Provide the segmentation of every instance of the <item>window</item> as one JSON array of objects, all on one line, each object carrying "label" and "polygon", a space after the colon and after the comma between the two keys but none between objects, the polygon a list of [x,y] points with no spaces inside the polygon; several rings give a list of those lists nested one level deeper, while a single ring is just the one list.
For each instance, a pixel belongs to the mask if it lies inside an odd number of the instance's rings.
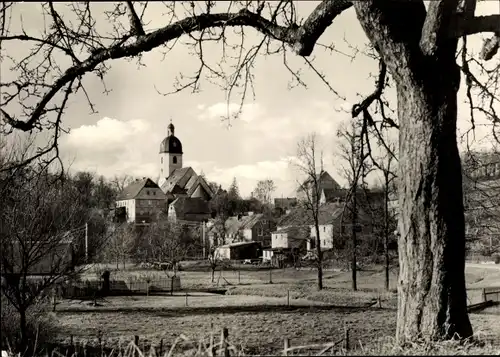
[{"label": "window", "polygon": [[263,236],[264,234],[264,230],[261,226],[258,233],[259,236]]},{"label": "window", "polygon": [[146,193],[148,196],[150,194],[149,190],[147,190]]},{"label": "window", "polygon": [[323,226],[323,231],[326,232],[326,228],[327,227]]},{"label": "window", "polygon": [[161,164],[163,164],[163,157],[161,157]]},{"label": "window", "polygon": [[152,206],[152,200],[148,200],[148,206]]},{"label": "window", "polygon": [[174,155],[172,161],[175,165],[177,162],[177,157],[175,156]]},{"label": "window", "polygon": [[153,191],[153,195],[156,195],[156,191]]}]

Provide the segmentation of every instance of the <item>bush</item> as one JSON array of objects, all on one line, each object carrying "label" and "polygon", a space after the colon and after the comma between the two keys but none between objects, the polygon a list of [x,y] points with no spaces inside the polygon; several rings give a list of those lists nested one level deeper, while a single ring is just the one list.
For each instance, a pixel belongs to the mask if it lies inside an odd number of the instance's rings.
[{"label": "bush", "polygon": [[493,254],[493,259],[495,264],[500,264],[500,256],[499,254],[495,254],[494,256]]},{"label": "bush", "polygon": [[28,341],[34,345],[30,346],[20,346],[19,322],[20,320],[19,313],[2,293],[0,302],[1,306],[1,332],[2,340],[1,342],[2,350],[12,350],[16,352],[25,351],[27,347],[39,349],[52,340],[55,335],[56,330],[55,328],[56,324],[50,311],[50,305],[48,300],[41,300],[29,308],[27,312],[27,327]]}]

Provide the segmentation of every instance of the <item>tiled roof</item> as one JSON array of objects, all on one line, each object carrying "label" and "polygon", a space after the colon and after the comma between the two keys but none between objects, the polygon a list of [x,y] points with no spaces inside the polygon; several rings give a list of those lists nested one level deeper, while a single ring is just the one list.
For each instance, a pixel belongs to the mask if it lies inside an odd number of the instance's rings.
[{"label": "tiled roof", "polygon": [[154,187],[159,188],[158,187],[152,180],[148,178],[144,178],[144,179],[134,181],[126,187],[120,193],[117,198],[117,200],[125,200],[134,199],[146,185],[146,184],[150,187]]},{"label": "tiled roof", "polygon": [[249,215],[242,216],[239,220],[237,216],[230,217],[226,220],[225,224],[226,228],[226,234],[235,234],[239,231],[243,229],[252,229],[255,224],[259,222],[259,221],[263,216],[263,214],[255,214],[248,216]]},{"label": "tiled roof", "polygon": [[[330,179],[333,181],[335,186],[339,188],[340,188],[340,186],[331,176],[327,171],[322,171],[321,173],[316,175],[316,178],[318,182],[321,182],[324,178]],[[310,184],[312,180],[309,176],[308,180],[307,178],[302,185],[302,187],[304,187]]]},{"label": "tiled roof", "polygon": [[175,185],[177,185],[180,180],[191,170],[192,170],[191,167],[185,167],[183,168],[175,169],[166,180],[161,187],[162,191],[165,192],[171,192]]},{"label": "tiled roof", "polygon": [[321,225],[325,225],[332,224],[336,219],[340,217],[343,211],[344,207],[342,204],[334,203],[326,203],[320,207],[319,212],[318,223]]},{"label": "tiled roof", "polygon": [[278,221],[277,226],[279,227],[296,226],[307,225],[312,224],[312,217],[309,211],[303,207],[298,207],[293,209],[292,209],[290,213],[284,216]]},{"label": "tiled roof", "polygon": [[305,227],[303,226],[299,227],[289,226],[291,227],[286,227],[278,230],[272,233],[275,234],[281,234],[285,233],[288,234],[288,239],[299,239],[301,240],[310,238],[310,229],[309,227]]}]

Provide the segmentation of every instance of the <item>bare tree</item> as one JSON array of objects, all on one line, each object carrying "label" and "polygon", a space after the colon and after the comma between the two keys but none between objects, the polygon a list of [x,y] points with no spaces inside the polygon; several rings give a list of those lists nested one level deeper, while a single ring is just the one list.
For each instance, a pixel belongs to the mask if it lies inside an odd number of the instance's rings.
[{"label": "bare tree", "polygon": [[2,294],[9,300],[19,313],[20,319],[20,344],[24,349],[28,344],[26,312],[57,282],[61,282],[79,273],[77,266],[84,261],[83,249],[84,227],[76,227],[72,224],[79,209],[79,202],[70,194],[71,190],[67,181],[62,183],[56,180],[47,172],[43,173],[32,171],[27,167],[16,172],[15,179],[3,192],[0,210],[0,218],[1,270],[3,281]]},{"label": "bare tree", "polygon": [[[63,130],[63,114],[71,94],[78,92],[89,97],[82,79],[90,72],[104,79],[112,59],[135,58],[140,62],[142,54],[161,47],[170,49],[181,36],[200,58],[200,67],[193,76],[183,75],[174,85],[174,92],[189,88],[195,91],[200,90],[200,80],[206,75],[212,80],[220,79],[231,101],[236,88],[241,88],[241,103],[253,88],[251,71],[255,59],[262,53],[283,56],[286,68],[291,69],[286,60],[291,47],[334,93],[341,96],[307,57],[319,46],[335,51],[334,47],[318,43],[319,38],[339,15],[352,7],[371,45],[371,54],[380,60],[380,72],[374,92],[352,108],[353,117],[361,116],[365,126],[376,135],[387,126],[399,128],[399,178],[400,281],[396,338],[402,342],[421,338],[446,339],[457,335],[465,339],[473,334],[467,313],[465,283],[465,231],[461,166],[457,143],[457,96],[460,85],[460,73],[464,73],[467,97],[470,103],[471,127],[475,126],[475,115],[479,113],[492,122],[492,134],[496,137],[499,71],[489,69],[483,64],[495,56],[500,45],[500,15],[475,16],[476,0],[435,0],[425,6],[424,1],[324,0],[305,18],[301,18],[292,2],[231,2],[227,3],[163,2],[166,14],[161,18],[171,20],[155,30],[147,26],[148,3],[115,3],[110,11],[105,11],[104,22],[113,24],[111,32],[95,19],[94,3],[84,2],[69,5],[70,16],[63,13],[59,5],[51,2],[38,5],[46,27],[28,34],[22,26],[13,30],[11,19],[20,4],[4,2],[0,10],[0,47],[2,51],[2,65],[11,69],[8,77],[3,75],[1,84],[3,101],[0,108],[6,131],[18,130],[26,132],[36,129],[52,132],[52,137],[48,144],[22,162],[27,163],[41,157],[58,159],[58,140]],[[235,47],[238,54],[228,72],[207,62],[204,44],[215,42],[221,43],[223,56]],[[397,121],[393,118],[383,94],[389,75],[397,94]],[[467,41],[470,36],[485,32],[494,33],[486,41],[479,55],[470,54]],[[244,29],[250,27],[264,35],[262,41],[250,47]],[[28,51],[10,51],[12,43],[23,43]],[[290,70],[295,82],[304,84],[299,72]],[[229,40],[231,29],[240,39],[236,44]],[[406,249],[418,245],[422,249]],[[18,58],[9,53],[20,53]]]},{"label": "bare tree", "polygon": [[[367,175],[371,170],[367,163],[368,153],[365,152],[365,145],[363,132],[364,128],[359,122],[352,120],[346,125],[341,125],[337,132],[337,137],[340,139],[338,143],[339,152],[339,156],[346,165],[341,164],[343,176],[348,180],[348,189],[341,221],[341,235],[345,234],[345,227],[350,226],[351,244],[350,248],[351,255],[352,289],[357,291],[357,253],[358,241],[357,234],[360,229],[360,223],[358,218],[360,209],[358,201],[359,195],[362,191],[365,191],[365,179]],[[345,214],[348,210],[348,215],[349,225],[344,224]]]},{"label": "bare tree", "polygon": [[104,254],[105,258],[109,261],[114,260],[116,264],[116,269],[119,269],[119,262],[122,262],[123,269],[125,269],[125,265],[127,261],[131,257],[137,237],[137,233],[133,224],[124,223],[115,230],[110,236],[107,240],[106,244],[104,248]]},{"label": "bare tree", "polygon": [[268,179],[264,180],[259,180],[252,194],[256,198],[265,204],[271,204],[272,202],[272,194],[276,189],[276,187],[273,180],[271,179]]},{"label": "bare tree", "polygon": [[125,174],[122,175],[115,175],[112,180],[111,178],[111,183],[115,190],[115,191],[119,193],[119,192],[123,191],[123,189],[135,180],[132,176]]},{"label": "bare tree", "polygon": [[323,165],[322,152],[317,149],[317,137],[314,132],[299,141],[297,145],[297,160],[291,164],[297,169],[305,180],[299,183],[299,191],[302,197],[302,204],[310,215],[312,219],[315,231],[315,238],[316,254],[315,259],[317,271],[317,276],[318,290],[323,290],[323,255],[321,245],[319,222],[321,190],[320,180],[323,173]]}]

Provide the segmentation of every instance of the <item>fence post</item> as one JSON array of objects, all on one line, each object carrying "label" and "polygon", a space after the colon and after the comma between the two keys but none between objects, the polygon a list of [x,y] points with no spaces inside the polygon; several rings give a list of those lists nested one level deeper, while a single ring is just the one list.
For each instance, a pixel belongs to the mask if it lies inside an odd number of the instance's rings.
[{"label": "fence post", "polygon": [[288,288],[287,293],[287,305],[289,308],[290,304],[290,291]]},{"label": "fence post", "polygon": [[345,334],[344,338],[345,350],[348,351],[349,351],[350,346],[349,345],[349,327],[348,329],[347,325],[346,323],[344,327],[345,329]]},{"label": "fence post", "polygon": [[269,282],[270,284],[274,283],[272,281],[272,267],[270,267],[269,272]]},{"label": "fence post", "polygon": [[224,327],[222,330],[221,339],[221,346],[222,352],[224,357],[229,357],[229,351],[227,347],[228,331],[228,329]]},{"label": "fence post", "polygon": [[170,292],[171,296],[173,296],[174,284],[174,277],[171,277],[171,287]]},{"label": "fence post", "polygon": [[238,270],[238,284],[242,283],[241,282],[240,277],[240,270]]},{"label": "fence post", "polygon": [[381,301],[381,297],[379,293],[378,298],[378,307],[381,308],[382,308]]},{"label": "fence post", "polygon": [[487,301],[485,288],[482,289],[482,294],[483,302],[486,302]]},{"label": "fence post", "polygon": [[158,356],[162,357],[160,356],[162,356],[163,343],[163,339],[160,339],[159,351]]},{"label": "fence post", "polygon": [[140,336],[136,335],[134,337],[134,342],[135,346],[134,351],[132,356],[136,357],[137,356],[138,356],[137,350],[139,349],[139,337]]},{"label": "fence post", "polygon": [[214,333],[213,322],[211,322],[210,331],[210,342],[211,356],[216,356],[216,349],[214,345]]},{"label": "fence post", "polygon": [[187,308],[188,304],[188,294],[186,291],[185,296],[185,305]]},{"label": "fence post", "polygon": [[284,346],[283,355],[286,356],[288,355],[288,350],[290,346],[290,341],[289,339],[285,337],[284,340]]}]

